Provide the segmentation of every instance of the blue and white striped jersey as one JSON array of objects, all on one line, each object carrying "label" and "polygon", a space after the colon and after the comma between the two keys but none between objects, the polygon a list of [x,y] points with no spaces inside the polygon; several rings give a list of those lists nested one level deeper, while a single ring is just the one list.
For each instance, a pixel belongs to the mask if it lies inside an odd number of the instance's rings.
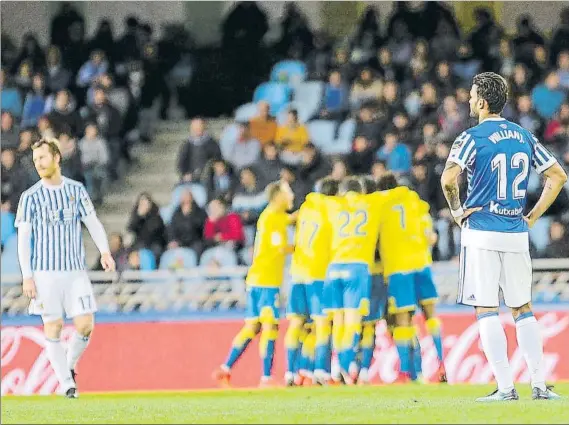
[{"label": "blue and white striped jersey", "polygon": [[86,266],[85,251],[82,239],[82,219],[96,212],[84,185],[79,182],[63,177],[63,183],[57,186],[49,186],[40,181],[23,193],[20,199],[15,223],[16,227],[20,226],[24,223],[30,223],[32,232],[31,261],[32,271],[69,271],[84,270]]},{"label": "blue and white striped jersey", "polygon": [[[512,245],[504,251],[518,250],[512,246],[521,243],[519,250],[524,250],[528,246],[527,237],[528,226],[523,217],[527,199],[527,188],[531,165],[539,174],[554,164],[557,160],[547,149],[542,146],[532,133],[516,124],[501,118],[489,118],[458,136],[453,145],[448,160],[467,170],[468,188],[465,208],[482,207],[482,210],[471,215],[463,225],[463,229],[485,232],[499,232],[503,241],[500,245]],[[523,233],[525,237],[514,242],[513,237],[509,243],[503,239],[505,233],[510,234]],[[480,247],[484,248],[494,244],[494,237],[491,243],[475,243]],[[472,237],[472,232],[463,232],[463,236]],[[480,240],[480,234],[475,237]]]}]

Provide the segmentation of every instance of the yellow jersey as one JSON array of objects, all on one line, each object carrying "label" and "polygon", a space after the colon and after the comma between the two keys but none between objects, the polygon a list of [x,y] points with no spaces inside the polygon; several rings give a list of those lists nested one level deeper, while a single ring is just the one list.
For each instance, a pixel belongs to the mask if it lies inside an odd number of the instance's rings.
[{"label": "yellow jersey", "polygon": [[330,253],[330,231],[328,222],[323,207],[323,202],[326,196],[318,193],[309,193],[304,203],[300,207],[297,219],[295,237],[295,249],[292,257],[291,270],[292,281],[295,283],[307,283],[315,281],[321,281],[325,279]]},{"label": "yellow jersey", "polygon": [[421,256],[424,252],[422,247],[421,224],[422,214],[420,206],[421,200],[416,192],[405,188],[407,192],[404,196],[390,199],[383,207],[383,213],[381,218],[379,243],[380,249],[380,255],[384,269],[384,276],[389,276],[396,273],[406,273],[421,269]]},{"label": "yellow jersey", "polygon": [[369,194],[361,194],[349,192],[343,196],[328,197],[325,201],[327,214],[332,230],[330,263],[366,263],[371,270],[375,262],[375,253],[377,245],[383,205],[393,199],[398,199],[409,189],[405,188],[396,188],[391,190]]},{"label": "yellow jersey", "polygon": [[248,272],[246,280],[247,285],[262,287],[278,287],[282,285],[286,260],[288,241],[287,227],[290,222],[290,218],[287,213],[274,211],[269,204],[261,214],[257,223],[257,229],[255,237],[253,260]]},{"label": "yellow jersey", "polygon": [[431,238],[434,232],[433,227],[433,221],[431,216],[429,212],[430,207],[428,203],[424,201],[420,201],[420,206],[419,206],[421,215],[420,222],[420,234],[421,236],[420,241],[423,252],[422,262],[419,264],[424,268],[429,266],[433,264],[432,255],[432,247]]}]

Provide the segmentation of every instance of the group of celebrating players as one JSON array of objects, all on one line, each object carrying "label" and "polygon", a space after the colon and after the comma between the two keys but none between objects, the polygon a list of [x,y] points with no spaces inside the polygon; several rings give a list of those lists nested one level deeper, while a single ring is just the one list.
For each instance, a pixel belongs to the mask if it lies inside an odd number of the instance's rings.
[{"label": "group of celebrating players", "polygon": [[[234,340],[227,361],[213,374],[222,386],[229,386],[231,369],[254,337],[260,332],[260,352],[262,360],[261,386],[272,385],[271,372],[279,318],[279,289],[283,280],[286,256],[292,252],[291,281],[287,299],[288,326],[285,337],[287,359],[286,386],[312,383],[322,385],[336,383],[367,384],[375,346],[375,329],[378,321],[387,315],[393,324],[390,330],[400,358],[400,381],[418,380],[421,374],[421,353],[412,317],[417,305],[421,306],[426,318],[426,326],[433,339],[439,359],[439,380],[446,383],[440,321],[435,315],[436,291],[431,272],[431,247],[436,241],[428,204],[419,198],[417,193],[404,186],[399,186],[395,175],[388,173],[377,182],[367,177],[349,177],[341,181],[326,178],[318,182],[316,192],[308,195],[298,212],[288,215],[294,196],[289,186],[283,182],[272,183],[267,189],[270,202],[258,221],[253,263],[247,277],[247,315],[245,324]],[[287,242],[287,227],[296,220],[295,244]],[[331,351],[338,355],[339,373],[332,374]]]}]

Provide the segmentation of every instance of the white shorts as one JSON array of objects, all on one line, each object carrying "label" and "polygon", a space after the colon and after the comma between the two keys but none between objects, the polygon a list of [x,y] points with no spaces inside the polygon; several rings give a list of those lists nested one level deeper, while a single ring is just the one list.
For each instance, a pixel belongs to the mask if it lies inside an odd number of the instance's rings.
[{"label": "white shorts", "polygon": [[84,314],[93,313],[97,311],[96,302],[90,280],[86,271],[82,270],[78,271],[38,271],[33,273],[33,278],[35,282],[37,295],[35,299],[31,301],[30,306],[29,313],[35,315],[41,315],[44,323],[57,320],[64,317],[71,318]]},{"label": "white shorts", "polygon": [[466,305],[480,307],[499,307],[499,290],[501,289],[506,306],[513,308],[520,307],[530,302],[532,297],[531,287],[532,283],[532,265],[529,252],[505,252],[495,251],[469,246],[462,246],[460,256],[459,286],[457,302]]}]

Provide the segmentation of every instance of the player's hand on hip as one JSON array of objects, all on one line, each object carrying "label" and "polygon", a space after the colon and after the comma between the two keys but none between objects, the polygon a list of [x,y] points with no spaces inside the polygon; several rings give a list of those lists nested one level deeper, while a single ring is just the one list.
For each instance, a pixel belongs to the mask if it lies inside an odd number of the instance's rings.
[{"label": "player's hand on hip", "polygon": [[103,268],[106,272],[112,272],[116,270],[116,264],[111,254],[109,253],[105,253],[101,255],[101,264]]},{"label": "player's hand on hip", "polygon": [[35,299],[37,294],[36,290],[36,286],[34,281],[33,278],[26,278],[24,279],[23,280],[23,294],[27,297],[31,299]]},{"label": "player's hand on hip", "polygon": [[460,226],[464,221],[468,217],[475,212],[479,211],[483,208],[481,207],[476,207],[472,208],[464,209],[464,213],[460,216],[454,218],[456,223]]},{"label": "player's hand on hip", "polygon": [[529,228],[532,228],[537,220],[534,218],[529,217],[531,216],[523,216],[524,221],[527,223]]}]

